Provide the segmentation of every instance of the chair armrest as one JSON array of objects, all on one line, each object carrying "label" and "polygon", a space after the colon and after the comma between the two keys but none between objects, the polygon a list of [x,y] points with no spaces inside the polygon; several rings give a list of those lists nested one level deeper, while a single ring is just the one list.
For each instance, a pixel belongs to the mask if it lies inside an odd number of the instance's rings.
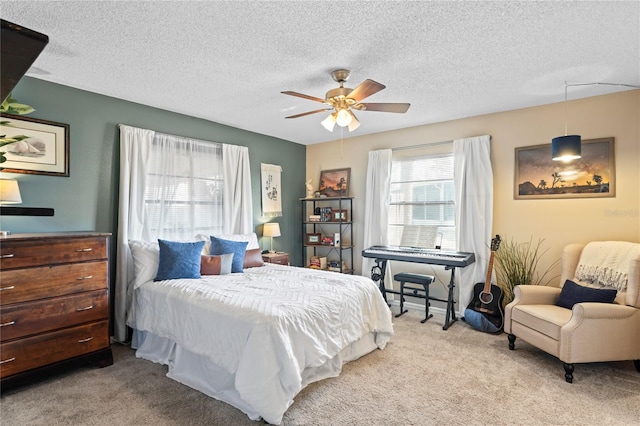
[{"label": "chair armrest", "polygon": [[556,300],[557,300],[561,290],[560,288],[555,287],[532,285],[518,285],[514,287],[514,300],[507,306],[521,304],[525,305],[540,304],[555,304]]},{"label": "chair armrest", "polygon": [[636,342],[640,341],[640,309],[630,306],[616,304],[588,302],[575,304],[572,309],[572,318],[560,329],[560,359],[567,363],[640,359],[640,345]]}]

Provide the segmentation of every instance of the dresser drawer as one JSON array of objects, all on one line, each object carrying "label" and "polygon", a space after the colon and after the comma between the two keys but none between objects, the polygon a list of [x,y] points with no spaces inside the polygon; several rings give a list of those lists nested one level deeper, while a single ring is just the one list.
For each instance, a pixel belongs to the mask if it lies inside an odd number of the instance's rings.
[{"label": "dresser drawer", "polygon": [[108,250],[107,237],[101,237],[79,238],[74,238],[43,240],[36,241],[28,240],[6,240],[0,241],[0,268],[4,270],[17,268],[39,266],[97,260],[108,258]]},{"label": "dresser drawer", "polygon": [[109,316],[108,294],[106,289],[92,292],[86,292],[69,296],[46,299],[38,301],[11,305],[4,307],[0,311],[0,338],[2,342],[17,338],[41,333],[79,324],[105,319]]},{"label": "dresser drawer", "polygon": [[0,377],[2,378],[28,370],[99,350],[109,346],[108,329],[108,320],[80,326],[0,344]]},{"label": "dresser drawer", "polygon": [[104,289],[108,288],[108,261],[99,261],[47,267],[39,267],[26,269],[6,270],[0,270],[0,305],[23,302],[65,295],[79,292]]}]

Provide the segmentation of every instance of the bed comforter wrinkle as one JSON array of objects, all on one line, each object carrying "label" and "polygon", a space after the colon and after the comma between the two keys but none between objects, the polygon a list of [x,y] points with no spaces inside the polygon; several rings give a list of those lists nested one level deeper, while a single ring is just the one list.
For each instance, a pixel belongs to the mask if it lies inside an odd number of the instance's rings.
[{"label": "bed comforter wrinkle", "polygon": [[376,333],[376,345],[382,350],[393,333],[390,311],[375,284],[368,278],[314,270],[276,265],[267,265],[263,267],[247,269],[244,273],[205,277],[201,279],[180,279],[146,283],[137,288],[135,328],[172,340],[194,353],[205,357],[235,376],[235,387],[240,397],[267,421],[274,424],[279,424],[285,411],[293,402],[294,396],[315,377],[305,376],[305,369],[323,367],[323,377],[337,376],[342,366],[330,364],[342,350],[370,333]]}]

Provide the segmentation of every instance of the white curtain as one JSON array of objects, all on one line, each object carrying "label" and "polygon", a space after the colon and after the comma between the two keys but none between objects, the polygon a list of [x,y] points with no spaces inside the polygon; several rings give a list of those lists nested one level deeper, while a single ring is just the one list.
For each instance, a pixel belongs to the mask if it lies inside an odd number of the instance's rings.
[{"label": "white curtain", "polygon": [[152,242],[160,238],[175,240],[193,240],[197,234],[213,235],[251,232],[252,222],[251,192],[248,151],[247,147],[239,147],[157,133],[153,131],[120,124],[120,182],[116,269],[114,338],[119,341],[126,341],[126,326],[132,318],[133,276],[133,264],[128,241],[133,240]]},{"label": "white curtain", "polygon": [[[384,149],[369,152],[366,185],[363,249],[375,245],[388,245],[388,212],[390,192],[392,157],[392,149]],[[371,269],[375,264],[374,260],[369,258],[363,258],[361,275],[371,277]]]},{"label": "white curtain", "polygon": [[493,177],[490,156],[490,135],[454,140],[454,180],[456,192],[456,239],[458,251],[475,253],[476,262],[466,267],[458,269],[459,297],[458,311],[461,316],[472,298],[474,284],[485,280],[492,229],[493,199]]},{"label": "white curtain", "polygon": [[248,148],[234,145],[223,144],[224,184],[224,201],[223,205],[224,215],[224,234],[247,234],[253,232],[253,222],[251,182],[249,155]]},{"label": "white curtain", "polygon": [[128,285],[133,276],[133,265],[128,244],[128,239],[142,239],[143,227],[143,218],[140,213],[144,211],[144,191],[151,146],[155,133],[155,131],[120,125],[120,171],[118,228],[116,246],[116,278],[114,300],[114,338],[121,342],[126,340],[126,319],[128,302],[132,290]]}]

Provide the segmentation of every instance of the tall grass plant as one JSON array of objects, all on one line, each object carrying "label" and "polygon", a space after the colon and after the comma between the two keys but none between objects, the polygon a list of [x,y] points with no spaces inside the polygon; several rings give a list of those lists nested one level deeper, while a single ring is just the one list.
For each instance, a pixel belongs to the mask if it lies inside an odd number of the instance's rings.
[{"label": "tall grass plant", "polygon": [[539,262],[549,249],[543,249],[542,245],[545,239],[539,239],[535,243],[532,236],[528,242],[520,243],[513,240],[513,238],[503,240],[499,248],[495,253],[497,283],[502,289],[504,293],[504,301],[505,305],[513,300],[514,295],[513,290],[516,285],[548,285],[554,277],[552,277],[545,281],[545,279],[553,268],[559,263],[559,259],[552,263],[548,268],[543,271],[539,271]]}]

